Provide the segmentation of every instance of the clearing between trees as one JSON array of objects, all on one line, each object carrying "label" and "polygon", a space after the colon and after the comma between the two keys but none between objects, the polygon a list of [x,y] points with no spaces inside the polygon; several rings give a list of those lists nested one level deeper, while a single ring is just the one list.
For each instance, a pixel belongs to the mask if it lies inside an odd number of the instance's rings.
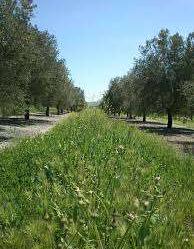
[{"label": "clearing between trees", "polygon": [[51,116],[47,117],[42,113],[37,113],[30,115],[30,120],[26,121],[25,121],[23,116],[14,116],[7,118],[0,117],[0,149],[4,148],[13,144],[18,141],[22,138],[31,136],[35,136],[39,134],[47,132],[49,130],[60,121],[68,116],[68,114],[62,115],[57,115],[51,114]]},{"label": "clearing between trees", "polygon": [[127,122],[131,125],[133,125],[137,127],[141,130],[147,132],[156,134],[163,137],[165,139],[171,144],[182,151],[186,153],[194,154],[194,129],[188,128],[188,127],[175,124],[173,128],[169,129],[166,128],[166,124],[162,122],[150,119],[149,118],[147,122],[142,122],[141,120],[133,119],[128,119]]},{"label": "clearing between trees", "polygon": [[143,133],[134,127],[130,127],[124,122],[109,119],[101,112],[97,110],[87,110],[77,114],[72,114],[66,119],[47,133],[30,139],[24,140],[17,145],[0,152],[0,239],[0,248],[28,249],[35,248],[87,248],[94,249],[98,248],[117,249],[157,248],[164,249],[172,248],[181,249],[191,249],[194,245],[194,214],[193,192],[194,162],[193,157],[179,152],[170,146],[167,142],[155,135]]}]

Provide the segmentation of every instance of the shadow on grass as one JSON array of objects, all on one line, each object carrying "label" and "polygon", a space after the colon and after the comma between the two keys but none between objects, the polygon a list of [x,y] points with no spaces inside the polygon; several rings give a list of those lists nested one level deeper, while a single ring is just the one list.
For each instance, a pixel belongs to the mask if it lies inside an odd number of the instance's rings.
[{"label": "shadow on grass", "polygon": [[148,121],[144,122],[140,120],[131,119],[130,121],[130,119],[126,119],[126,122],[136,125],[161,125],[163,127],[167,126],[166,125],[160,122],[152,121]]},{"label": "shadow on grass", "polygon": [[168,136],[173,136],[180,135],[189,136],[194,135],[194,130],[186,128],[176,128],[168,129],[164,126],[166,125],[159,126],[161,125],[155,126],[153,125],[156,123],[151,123],[150,126],[147,126],[147,124],[140,126],[139,127],[140,129],[151,133],[155,133],[159,135]]},{"label": "shadow on grass", "polygon": [[[194,130],[189,128],[179,127],[173,127],[172,129],[168,129],[166,125],[166,124],[160,122],[154,121],[150,121],[144,122],[140,120],[136,119],[132,119],[120,118],[122,120],[127,122],[128,124],[137,126],[140,130],[150,133],[152,133],[156,134],[160,136],[167,137],[168,142],[180,148],[183,152],[187,153],[194,154]],[[120,119],[118,118],[110,117],[114,119]]]},{"label": "shadow on grass", "polygon": [[136,126],[141,130],[149,133],[153,133],[167,138],[168,142],[180,148],[183,152],[188,153],[194,154],[194,130],[192,129],[181,127],[175,127],[171,129],[167,129],[167,125],[161,122],[155,121],[151,121],[143,122],[142,120],[138,119],[126,119],[125,117],[113,116],[109,116],[109,118],[117,120],[121,120],[128,123],[129,125]]},{"label": "shadow on grass", "polygon": [[149,121],[143,122],[142,120],[138,119],[128,119],[125,117],[110,116],[108,117],[115,120],[119,120],[124,121],[130,124],[135,125],[160,125],[164,127],[166,126],[166,125],[160,122],[153,121]]},{"label": "shadow on grass", "polygon": [[[138,128],[143,131],[145,131],[150,133],[154,133],[160,136],[168,137],[170,140],[170,137],[173,137],[174,141],[168,140],[171,144],[178,146],[184,153],[187,153],[194,154],[194,141],[191,141],[191,136],[194,136],[194,130],[189,129],[185,128],[176,128],[168,129],[165,127],[147,127],[143,126]],[[184,136],[186,140],[181,140],[181,137],[179,136]],[[188,138],[188,142],[187,140]]]}]

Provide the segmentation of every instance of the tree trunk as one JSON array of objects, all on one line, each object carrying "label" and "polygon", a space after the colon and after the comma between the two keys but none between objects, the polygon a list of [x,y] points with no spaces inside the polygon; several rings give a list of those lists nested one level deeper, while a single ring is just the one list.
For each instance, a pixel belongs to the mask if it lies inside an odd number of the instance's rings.
[{"label": "tree trunk", "polygon": [[57,108],[57,115],[60,115],[60,109],[58,105]]},{"label": "tree trunk", "polygon": [[132,119],[132,114],[128,113],[127,112],[127,117],[128,119]]},{"label": "tree trunk", "polygon": [[147,114],[143,113],[143,121],[145,124],[146,120],[146,115]]},{"label": "tree trunk", "polygon": [[167,110],[168,118],[167,128],[170,129],[172,128],[173,119],[171,111],[169,109]]},{"label": "tree trunk", "polygon": [[46,109],[46,115],[48,118],[50,114],[50,110],[49,105]]},{"label": "tree trunk", "polygon": [[64,114],[64,109],[62,108],[61,110],[61,114]]},{"label": "tree trunk", "polygon": [[30,113],[28,109],[26,109],[25,112],[24,117],[26,121],[28,121],[30,117],[29,113]]}]

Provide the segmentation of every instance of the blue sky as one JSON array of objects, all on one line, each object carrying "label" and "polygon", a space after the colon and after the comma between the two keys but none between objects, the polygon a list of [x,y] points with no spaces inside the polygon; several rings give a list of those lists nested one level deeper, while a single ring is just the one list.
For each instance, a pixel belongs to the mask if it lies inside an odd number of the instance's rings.
[{"label": "blue sky", "polygon": [[138,46],[144,43],[146,39],[151,38],[158,33],[161,28],[168,28],[172,33],[177,31],[185,36],[190,32],[194,31],[194,0],[33,0],[37,7],[33,22],[42,30],[47,30],[56,36],[58,43],[61,57],[66,59],[69,68],[76,85],[81,86],[85,91],[87,101],[97,100],[107,88],[111,78],[125,74],[133,65],[133,58],[138,56]]}]

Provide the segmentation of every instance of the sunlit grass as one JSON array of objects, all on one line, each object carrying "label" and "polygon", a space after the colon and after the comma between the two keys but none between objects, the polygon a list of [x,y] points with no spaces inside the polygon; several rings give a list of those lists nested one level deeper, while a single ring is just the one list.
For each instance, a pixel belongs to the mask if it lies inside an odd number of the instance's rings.
[{"label": "sunlit grass", "polygon": [[[188,128],[194,128],[194,120],[189,119],[189,118],[174,116],[173,119],[173,125],[175,125],[176,127],[176,125]],[[158,121],[162,123],[167,124],[168,120],[167,121],[167,116],[159,115],[150,115],[148,119],[151,120]]]},{"label": "sunlit grass", "polygon": [[124,249],[135,248],[186,248],[194,248],[194,206],[193,195],[194,163],[191,157],[179,154],[158,137],[140,132],[134,128],[129,128],[125,123],[108,119],[99,111],[87,110],[79,114],[73,114],[61,124],[56,127],[46,135],[23,141],[19,145],[0,154],[0,237],[0,248],[94,248]]}]

